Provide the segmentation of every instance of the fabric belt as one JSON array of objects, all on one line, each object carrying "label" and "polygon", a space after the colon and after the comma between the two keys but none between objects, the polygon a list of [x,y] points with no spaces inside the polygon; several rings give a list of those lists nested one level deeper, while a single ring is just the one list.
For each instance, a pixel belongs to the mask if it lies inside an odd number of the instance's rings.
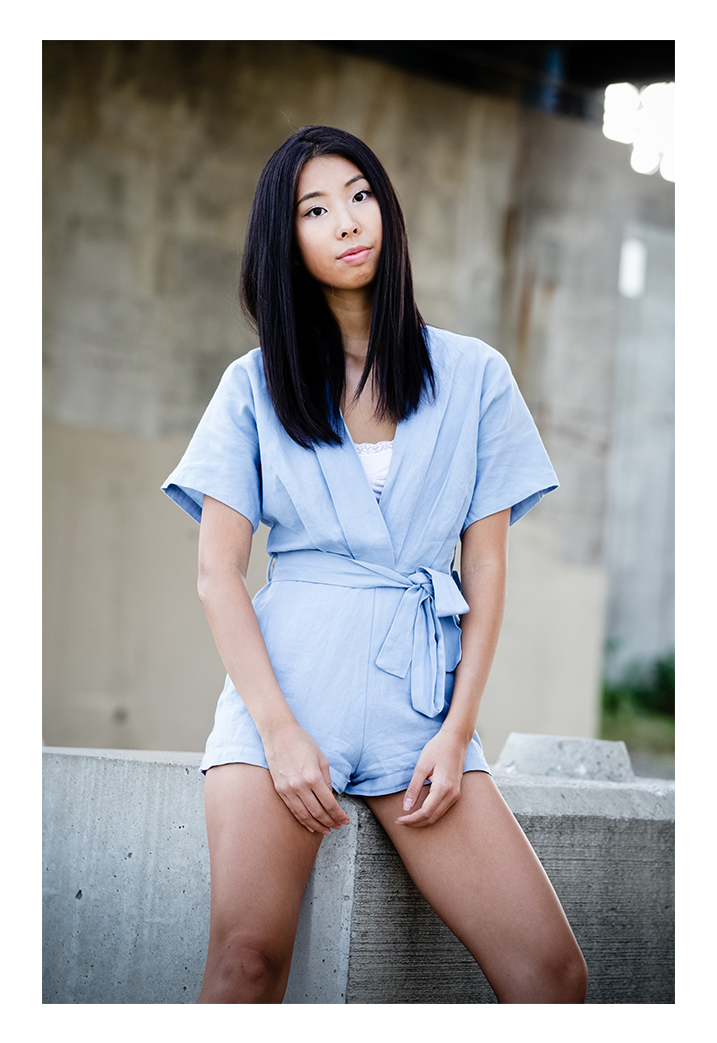
[{"label": "fabric belt", "polygon": [[405,591],[376,661],[376,667],[389,674],[403,679],[411,667],[411,701],[414,709],[428,717],[436,717],[445,705],[445,668],[454,669],[460,658],[460,627],[455,617],[470,610],[453,575],[422,566],[408,576],[382,566],[330,552],[305,550],[281,552],[272,556],[267,575],[268,580],[305,582],[365,589],[383,587],[403,588]]}]

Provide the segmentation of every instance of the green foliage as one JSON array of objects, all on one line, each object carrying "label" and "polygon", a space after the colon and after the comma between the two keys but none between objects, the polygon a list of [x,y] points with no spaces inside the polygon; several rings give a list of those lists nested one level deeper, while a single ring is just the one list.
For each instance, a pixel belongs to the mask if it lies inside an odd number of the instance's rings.
[{"label": "green foliage", "polygon": [[675,663],[673,654],[642,668],[634,667],[625,674],[620,683],[603,682],[600,738],[624,741],[633,756],[639,752],[662,758],[674,757],[675,736]]},{"label": "green foliage", "polygon": [[636,713],[656,714],[674,718],[675,710],[675,660],[674,653],[646,667],[634,667],[627,671],[621,682],[615,683],[603,682],[602,702],[603,712],[609,716],[615,716],[630,710]]},{"label": "green foliage", "polygon": [[631,754],[635,751],[647,752],[663,757],[669,754],[674,756],[675,742],[675,724],[673,715],[651,713],[625,702],[616,712],[603,712],[600,730],[600,738],[615,741],[624,741]]}]

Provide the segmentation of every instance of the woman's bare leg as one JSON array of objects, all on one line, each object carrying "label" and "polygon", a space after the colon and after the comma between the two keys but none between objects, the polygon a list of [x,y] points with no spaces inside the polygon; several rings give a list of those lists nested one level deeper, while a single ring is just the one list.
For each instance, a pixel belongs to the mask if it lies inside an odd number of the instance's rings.
[{"label": "woman's bare leg", "polygon": [[211,869],[211,908],[209,944],[204,980],[198,1003],[281,1003],[286,989],[302,896],[323,834],[308,832],[293,816],[275,790],[268,769],[246,764],[230,764],[210,768],[205,778],[205,805]]},{"label": "woman's bare leg", "polygon": [[[364,798],[390,837],[414,882],[440,917],[469,950],[482,969],[500,1003],[584,1003],[587,984],[587,967],[558,899],[538,859],[489,774],[477,771],[464,774],[460,799],[433,825],[416,828],[395,824],[402,813],[403,793]],[[426,798],[429,787],[424,787],[419,802]]]}]

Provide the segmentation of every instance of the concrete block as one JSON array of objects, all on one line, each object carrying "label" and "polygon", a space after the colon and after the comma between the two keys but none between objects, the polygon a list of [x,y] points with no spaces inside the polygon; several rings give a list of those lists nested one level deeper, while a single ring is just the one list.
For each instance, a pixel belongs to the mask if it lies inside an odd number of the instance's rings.
[{"label": "concrete block", "polygon": [[[644,779],[616,782],[549,774],[556,766],[546,754],[550,745],[561,754],[560,764],[568,765],[556,742],[560,737],[520,736],[526,754],[532,738],[545,756],[525,760],[535,774],[518,773],[510,756],[499,758],[509,764],[508,772],[495,765],[493,777],[551,879],[589,966],[588,1003],[674,1003],[674,781]],[[347,1003],[496,1003],[495,996],[477,964],[420,895],[383,830],[366,808],[360,809]],[[620,764],[623,750],[608,751],[599,740],[581,740],[583,761],[597,770],[601,762]],[[566,746],[576,755],[578,740],[565,739]]]},{"label": "concrete block", "polygon": [[[43,757],[43,1003],[195,1003],[201,989],[209,930],[210,878],[203,801],[203,779],[198,770],[202,754],[141,751],[46,748]],[[285,1003],[344,1003],[348,967],[358,809],[350,807],[351,824],[322,842],[303,900],[291,973]]]},{"label": "concrete block", "polygon": [[[195,1003],[201,986],[209,924],[209,870],[198,754],[51,748],[44,750],[43,876],[44,880],[43,1003]],[[674,781],[643,779],[619,782],[551,774],[523,774],[516,770],[495,769],[495,780],[551,878],[587,960],[590,974],[588,1003],[673,1003],[673,925]],[[419,894],[385,833],[360,799],[341,797],[352,824],[323,841],[304,896],[285,1003],[492,1003],[496,998],[474,960]]]},{"label": "concrete block", "polygon": [[513,733],[509,734],[495,767],[498,772],[586,779],[615,782],[632,782],[635,778],[627,748],[624,742],[546,735]]},{"label": "concrete block", "polygon": [[50,748],[43,753],[43,1002],[73,1004],[104,1003],[195,1003],[201,985],[209,928],[209,865],[198,754]]}]

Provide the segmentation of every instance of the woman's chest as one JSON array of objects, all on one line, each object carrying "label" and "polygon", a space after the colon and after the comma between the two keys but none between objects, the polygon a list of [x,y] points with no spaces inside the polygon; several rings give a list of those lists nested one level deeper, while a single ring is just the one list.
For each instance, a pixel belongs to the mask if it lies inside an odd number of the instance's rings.
[{"label": "woman's chest", "polygon": [[357,381],[348,379],[342,407],[342,414],[347,428],[354,444],[380,443],[394,440],[396,431],[396,422],[390,418],[380,419],[376,417],[376,410],[377,402],[369,385],[364,388],[357,401],[353,397],[357,388]]}]

